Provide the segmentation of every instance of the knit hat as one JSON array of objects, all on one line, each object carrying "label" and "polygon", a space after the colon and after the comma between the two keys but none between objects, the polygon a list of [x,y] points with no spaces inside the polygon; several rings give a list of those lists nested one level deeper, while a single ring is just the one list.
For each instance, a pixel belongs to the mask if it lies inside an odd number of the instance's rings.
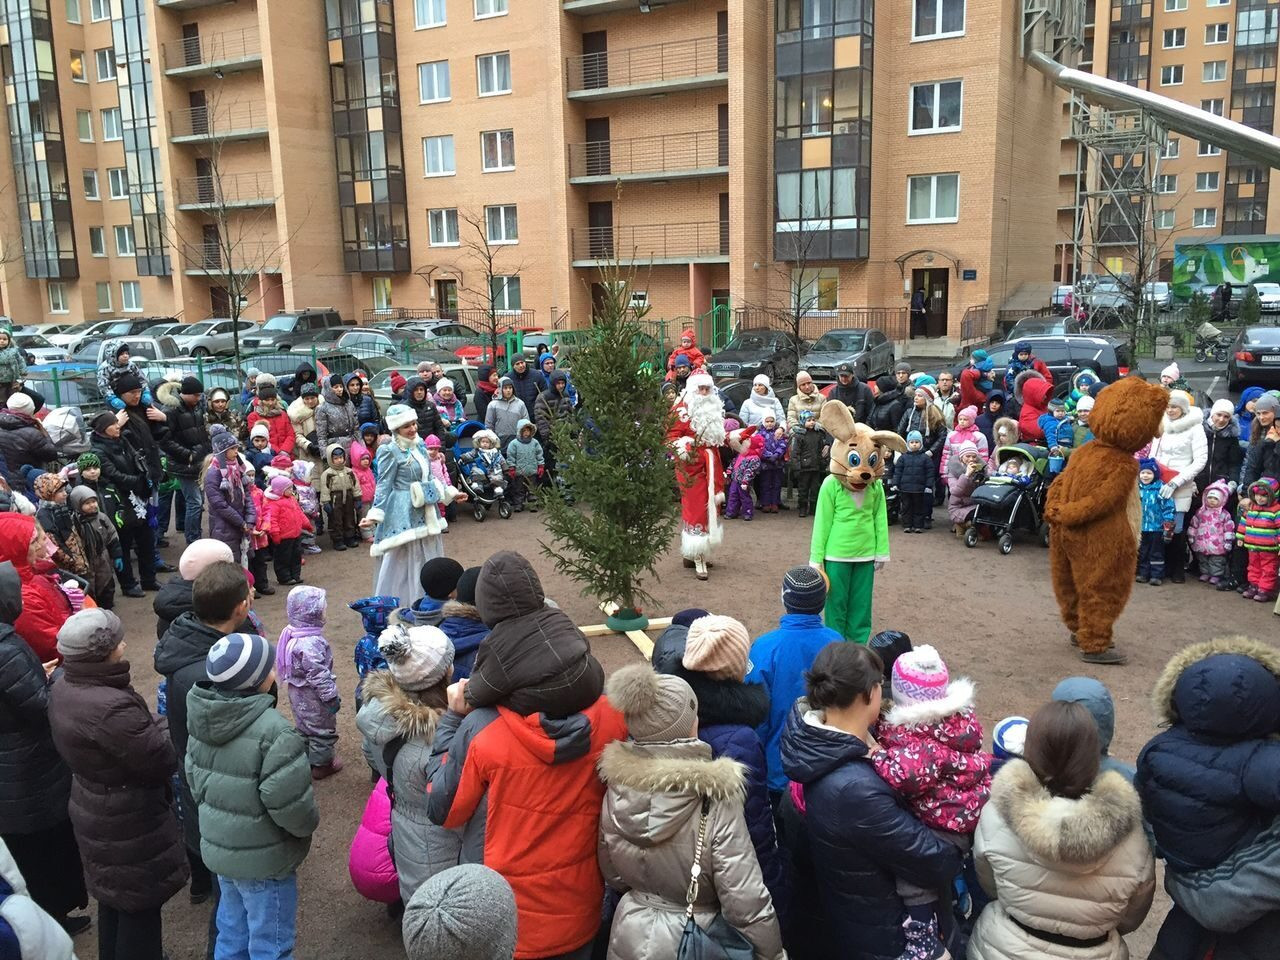
[{"label": "knit hat", "polygon": [[480,572],[482,568],[478,566],[474,566],[463,571],[456,584],[456,601],[474,606],[476,602],[476,587]]},{"label": "knit hat", "polygon": [[899,361],[894,367],[894,373],[901,372],[905,372],[910,373],[913,369],[910,363],[903,361]]},{"label": "knit hat", "polygon": [[451,390],[455,390],[455,386],[452,380],[446,377],[442,377],[436,384],[437,393],[446,389]]},{"label": "knit hat", "polygon": [[1231,416],[1234,415],[1235,407],[1231,400],[1226,398],[1220,398],[1214,402],[1210,410],[1210,415],[1221,413]]},{"label": "knit hat", "polygon": [[750,636],[743,624],[737,620],[727,616],[709,615],[693,622],[689,628],[685,651],[682,662],[686,669],[704,673],[715,679],[743,680],[749,671]]},{"label": "knit hat", "polygon": [[806,370],[800,370],[796,376],[796,385],[799,386],[806,382],[812,382],[812,375]]},{"label": "knit hat", "polygon": [[299,397],[319,396],[319,388],[314,382],[307,382],[302,385],[299,392]]},{"label": "knit hat", "polygon": [[1184,391],[1178,390],[1172,390],[1169,394],[1168,402],[1170,406],[1175,406],[1179,408],[1184,415],[1189,414],[1191,405],[1189,397]]},{"label": "knit hat", "polygon": [[341,373],[335,373],[330,375],[328,382],[330,387],[334,388],[342,385],[344,379]]},{"label": "knit hat", "polygon": [[93,453],[84,453],[78,457],[75,463],[77,470],[82,473],[86,470],[92,468],[101,468],[101,463],[99,457]]},{"label": "knit hat", "polygon": [[492,869],[479,864],[461,864],[438,873],[419,886],[405,906],[402,924],[404,946],[409,960],[506,960],[514,954],[516,944],[517,914],[513,891],[504,877]]},{"label": "knit hat", "polygon": [[211,565],[218,562],[234,562],[232,550],[228,544],[220,540],[208,538],[202,538],[194,541],[186,547],[181,555],[178,566],[181,579],[188,581],[194,581],[198,575]]},{"label": "knit hat", "polygon": [[971,422],[976,421],[978,414],[978,408],[974,405],[969,405],[960,409],[957,413],[957,421],[961,418],[968,418]]},{"label": "knit hat", "polygon": [[211,391],[209,391],[209,398],[211,402],[215,402],[219,400],[230,400],[230,393],[224,388],[220,387],[216,387]]},{"label": "knit hat", "polygon": [[456,560],[446,557],[438,557],[429,560],[423,564],[420,570],[420,583],[426,596],[436,600],[446,600],[456,589],[465,569]]},{"label": "knit hat", "polygon": [[1029,720],[1021,716],[1010,716],[999,721],[993,731],[993,755],[1000,760],[1007,760],[1022,757]]},{"label": "knit hat", "polygon": [[260,635],[247,633],[233,633],[221,637],[210,649],[206,658],[206,675],[216,688],[227,691],[255,690],[267,679],[274,667],[274,656],[272,644]]},{"label": "knit hat", "polygon": [[827,590],[826,580],[819,571],[808,565],[792,567],[785,573],[782,588],[782,603],[787,613],[814,614],[820,613],[825,605]]},{"label": "knit hat", "polygon": [[180,395],[202,395],[204,392],[204,386],[200,379],[194,376],[187,376],[181,380],[179,391]]},{"label": "knit hat", "polygon": [[917,384],[915,388],[917,393],[923,393],[926,399],[926,403],[932,403],[936,398],[936,392],[931,384]]},{"label": "knit hat", "polygon": [[33,415],[35,411],[34,400],[24,393],[18,392],[9,396],[6,404],[7,408],[11,411]]},{"label": "knit hat", "polygon": [[36,477],[33,483],[34,492],[41,500],[50,501],[61,490],[67,485],[65,479],[54,473],[42,473]]},{"label": "knit hat", "polygon": [[1263,393],[1254,400],[1254,413],[1266,412],[1270,412],[1274,414],[1280,414],[1280,400],[1273,393]]},{"label": "knit hat", "polygon": [[[442,444],[438,436],[434,434],[428,434],[423,441],[424,444],[429,450],[442,448]],[[485,431],[480,431],[476,434],[483,432]]]},{"label": "knit hat", "polygon": [[389,430],[394,432],[411,423],[417,423],[417,414],[415,410],[404,404],[393,404],[386,412],[385,419]]},{"label": "knit hat", "polygon": [[1095,398],[1089,395],[1081,396],[1077,403],[1076,408],[1077,412],[1091,412],[1095,404]]},{"label": "knit hat", "polygon": [[270,436],[270,432],[266,423],[260,420],[250,429],[250,439],[261,437],[269,440]]},{"label": "knit hat", "polygon": [[104,660],[124,639],[124,628],[119,618],[112,612],[98,608],[86,608],[70,616],[62,625],[57,634],[57,651],[65,660],[94,662]]},{"label": "knit hat", "polygon": [[934,647],[924,644],[900,654],[894,664],[892,672],[892,692],[895,705],[907,705],[943,699],[947,693],[949,677],[946,665]]},{"label": "knit hat", "polygon": [[435,686],[448,675],[454,660],[454,647],[448,637],[437,627],[429,625],[408,626],[399,622],[382,631],[377,640],[379,651],[386,660],[390,671],[399,686],[408,691],[425,690]]},{"label": "knit hat", "polygon": [[[605,691],[611,705],[622,712],[631,738],[639,743],[659,743],[690,738],[697,716],[697,699],[688,683],[678,676],[656,673],[648,662],[623,666],[608,678]],[[686,668],[688,650],[686,646]]]},{"label": "knit hat", "polygon": [[1047,401],[1046,406],[1049,410],[1061,409],[1065,409],[1065,404],[1063,399],[1055,397],[1056,398],[1051,398]]},{"label": "knit hat", "polygon": [[963,441],[955,447],[954,453],[957,459],[961,460],[970,453],[975,454],[979,453],[977,445],[970,441]]},{"label": "knit hat", "polygon": [[1175,361],[1161,371],[1160,376],[1162,378],[1167,376],[1176,381],[1182,376],[1178,365]]},{"label": "knit hat", "polygon": [[696,620],[709,615],[709,612],[700,608],[687,608],[676,613],[672,618],[672,626],[682,626],[686,628],[692,624]]},{"label": "knit hat", "polygon": [[913,442],[923,443],[923,438],[921,432],[918,430],[910,430],[906,437],[906,442],[909,444]]},{"label": "knit hat", "polygon": [[1139,472],[1145,471],[1149,471],[1153,473],[1157,482],[1161,476],[1158,462],[1153,458],[1147,457],[1139,459],[1138,464]]},{"label": "knit hat", "polygon": [[269,400],[278,398],[278,392],[276,386],[262,386],[260,385],[256,392],[259,400]]},{"label": "knit hat", "polygon": [[398,393],[403,390],[407,382],[405,377],[397,371],[392,371],[389,379],[391,388],[394,393]]},{"label": "knit hat", "polygon": [[142,389],[143,385],[139,377],[131,373],[126,372],[117,379],[114,386],[114,391],[117,396],[121,397],[126,393],[136,390]]},{"label": "knit hat", "polygon": [[758,374],[754,377],[752,382],[753,386],[763,385],[767,388],[771,386],[771,381],[769,377],[762,373],[763,374]]},{"label": "knit hat", "polygon": [[238,437],[219,424],[214,424],[210,429],[212,452],[216,455],[220,455],[239,445]]},{"label": "knit hat", "polygon": [[914,649],[909,635],[904,632],[895,630],[886,630],[873,635],[869,640],[867,646],[881,658],[886,695],[892,698],[891,682],[895,663],[901,655]]},{"label": "knit hat", "polygon": [[[95,416],[92,420],[90,425],[93,432],[100,434],[105,434],[106,429],[117,422],[116,413],[109,411],[103,411]],[[10,402],[14,399],[11,395]]]},{"label": "knit hat", "polygon": [[277,470],[288,471],[291,467],[294,460],[287,454],[282,451],[276,453],[271,460],[269,465]]},{"label": "knit hat", "polygon": [[293,482],[289,477],[281,475],[275,475],[269,482],[265,495],[267,499],[277,500],[284,496],[287,490],[292,487]]},{"label": "knit hat", "polygon": [[987,373],[993,369],[994,363],[989,357],[987,353],[984,349],[979,349],[972,352],[971,357],[973,364],[980,372]]}]

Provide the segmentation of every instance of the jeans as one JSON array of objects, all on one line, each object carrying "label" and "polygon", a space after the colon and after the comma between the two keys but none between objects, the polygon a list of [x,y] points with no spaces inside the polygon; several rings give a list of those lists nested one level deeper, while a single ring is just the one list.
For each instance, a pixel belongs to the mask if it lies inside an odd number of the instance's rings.
[{"label": "jeans", "polygon": [[138,912],[118,911],[99,902],[99,960],[163,960],[162,925],[160,907]]},{"label": "jeans", "polygon": [[201,538],[204,505],[203,486],[198,477],[180,477],[180,481],[182,497],[185,503],[184,520],[182,529],[188,545]]},{"label": "jeans", "polygon": [[217,913],[218,938],[214,953],[215,960],[292,960],[296,937],[297,887],[296,872],[282,879],[246,880],[218,876],[221,892]]}]

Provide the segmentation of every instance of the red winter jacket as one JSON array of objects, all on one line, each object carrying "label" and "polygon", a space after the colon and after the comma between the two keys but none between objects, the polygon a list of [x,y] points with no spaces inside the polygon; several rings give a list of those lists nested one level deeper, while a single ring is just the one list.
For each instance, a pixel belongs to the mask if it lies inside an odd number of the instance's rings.
[{"label": "red winter jacket", "polygon": [[1048,411],[1048,401],[1053,390],[1052,381],[1028,378],[1024,383],[1022,389],[1023,400],[1019,415],[1019,427],[1020,439],[1024,442],[1044,444],[1046,439],[1043,431],[1038,422],[1040,417]]},{"label": "red winter jacket", "polygon": [[265,498],[265,518],[260,527],[268,536],[272,544],[277,544],[285,540],[291,540],[300,537],[304,530],[314,530],[313,525],[303,512],[297,500],[290,496],[283,496],[278,499]]},{"label": "red winter jacket", "polygon": [[260,421],[268,426],[270,447],[278,453],[282,452],[292,457],[295,445],[295,435],[292,422],[284,410],[275,416],[264,416],[255,408],[247,417],[248,430],[252,430],[255,424]]},{"label": "red winter jacket", "polygon": [[42,663],[61,659],[56,647],[57,634],[62,625],[73,613],[69,599],[60,587],[51,562],[44,561],[37,571],[28,563],[28,550],[35,528],[35,519],[22,514],[2,513],[0,517],[0,560],[12,563],[21,580],[22,612],[13,624],[15,630],[35,652]]},{"label": "red winter jacket", "polygon": [[990,373],[984,374],[972,365],[962,370],[959,377],[960,401],[955,404],[957,412],[967,406],[973,405],[980,411],[986,408],[987,393],[978,386],[978,382],[985,377],[990,378]]}]

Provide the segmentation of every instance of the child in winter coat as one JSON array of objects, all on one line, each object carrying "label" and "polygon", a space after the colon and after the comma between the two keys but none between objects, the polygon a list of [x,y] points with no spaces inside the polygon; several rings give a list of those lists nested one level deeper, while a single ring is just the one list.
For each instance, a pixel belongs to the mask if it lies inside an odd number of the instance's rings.
[{"label": "child in winter coat", "polygon": [[972,495],[973,491],[986,479],[986,467],[985,458],[973,442],[965,441],[958,445],[955,451],[955,457],[961,471],[958,475],[950,476],[948,482],[950,497],[948,501],[948,514],[953,526],[953,531],[958,538],[963,537],[968,528],[972,525],[970,518],[976,508]]},{"label": "child in winter coat", "polygon": [[1200,571],[1199,581],[1210,583],[1216,587],[1229,577],[1228,556],[1234,543],[1235,521],[1226,506],[1230,498],[1230,491],[1226,481],[1218,480],[1209,484],[1203,493],[1202,504],[1188,526],[1187,537],[1190,548],[1196,556]]},{"label": "child in winter coat", "polygon": [[1064,402],[1060,399],[1054,398],[1047,401],[1048,410],[1038,418],[1038,425],[1044,436],[1044,443],[1052,457],[1065,457],[1069,455],[1074,435],[1074,426],[1067,416]]},{"label": "child in winter coat", "polygon": [[308,460],[295,460],[290,467],[290,473],[294,486],[297,501],[307,519],[311,522],[312,526],[303,532],[301,540],[301,549],[303,554],[317,554],[322,551],[316,542],[315,531],[323,532],[323,524],[318,522],[321,515],[319,497],[313,484],[314,474],[313,464]]},{"label": "child in winter coat", "polygon": [[776,513],[780,510],[784,470],[789,451],[789,444],[784,426],[780,424],[771,412],[764,415],[762,434],[764,438],[758,484],[761,513]]},{"label": "child in winter coat", "polygon": [[98,494],[87,486],[77,486],[70,492],[69,503],[78,536],[85,549],[91,568],[89,576],[89,592],[98,606],[108,610],[113,608],[115,592],[115,573],[123,568],[123,555],[117,530],[111,520],[100,514]]},{"label": "child in winter coat", "polygon": [[301,536],[305,530],[315,530],[311,521],[304,513],[295,496],[293,484],[287,477],[277,476],[272,478],[265,494],[265,516],[260,528],[269,537],[274,556],[274,563],[277,579],[281,585],[295,585],[301,583]]},{"label": "child in winter coat", "polygon": [[666,380],[671,380],[675,379],[675,369],[677,358],[682,356],[688,359],[689,363],[693,370],[698,370],[705,366],[705,357],[696,344],[696,335],[692,329],[687,329],[682,332],[679,346],[668,356]]},{"label": "child in winter coat", "polygon": [[933,483],[935,478],[933,461],[923,450],[923,436],[919,430],[910,430],[906,436],[908,451],[895,457],[893,472],[894,485],[898,493],[904,534],[924,532],[927,519],[931,516],[933,503]]},{"label": "child in winter coat", "polygon": [[0,402],[5,401],[10,393],[19,388],[26,374],[27,368],[22,353],[14,343],[10,329],[4,328],[0,330]]},{"label": "child in winter coat", "polygon": [[373,537],[373,530],[360,530],[359,521],[363,520],[372,502],[376,489],[376,480],[372,467],[372,455],[369,449],[362,441],[353,441],[350,452],[351,468],[358,482],[357,528],[362,539],[371,542]]},{"label": "child in winter coat", "polygon": [[250,538],[252,553],[249,559],[248,569],[253,579],[253,589],[258,596],[274,595],[275,589],[270,584],[268,577],[268,562],[272,556],[269,537],[260,529],[266,513],[266,503],[264,491],[257,484],[256,471],[252,463],[246,461],[244,468],[245,474],[250,483],[250,494],[254,507],[257,523]]},{"label": "child in winter coat", "polygon": [[517,436],[507,446],[506,455],[510,500],[516,512],[523,512],[527,501],[530,512],[537,512],[538,506],[533,490],[540,484],[545,474],[545,459],[541,443],[537,440],[533,423],[527,419],[522,419],[518,425]]},{"label": "child in winter coat", "polygon": [[481,619],[476,603],[476,587],[481,568],[477,566],[466,569],[457,582],[452,598],[444,602],[439,611],[440,617],[437,625],[454,646],[453,680],[465,679],[470,677],[479,646],[489,633],[489,628]]},{"label": "child in winter coat", "polygon": [[465,420],[465,416],[463,403],[457,398],[453,382],[447,378],[441,378],[436,384],[436,393],[431,397],[447,432]]},{"label": "child in winter coat", "polygon": [[261,489],[265,489],[268,480],[267,467],[274,466],[273,462],[277,455],[270,446],[269,437],[269,431],[265,422],[258,422],[250,432],[250,446],[245,452],[246,459],[254,466],[256,474],[256,485]]},{"label": "child in winter coat", "polygon": [[802,409],[798,412],[796,426],[792,436],[792,456],[798,495],[798,515],[802,519],[811,515],[816,509],[818,490],[827,471],[829,441],[828,434],[817,424],[817,417],[812,410]]},{"label": "child in winter coat", "polygon": [[[439,438],[432,434],[428,434],[424,440],[432,476],[447,488],[456,485],[450,476],[447,457]],[[436,506],[440,516],[444,518],[446,522],[452,521],[456,512],[456,507],[451,503],[447,506],[441,503]]]},{"label": "child in winter coat", "polygon": [[364,633],[356,642],[354,649],[354,661],[359,679],[355,693],[356,710],[360,709],[362,702],[362,689],[364,678],[372,671],[385,669],[387,664],[378,647],[378,636],[387,628],[390,617],[399,607],[401,598],[390,596],[370,596],[352,602],[347,605],[361,616]]},{"label": "child in winter coat", "polygon": [[743,519],[749,521],[754,517],[754,504],[752,498],[752,483],[762,467],[761,455],[764,447],[764,437],[759,433],[754,433],[746,440],[746,444],[733,463],[724,516],[728,519],[736,518],[741,513]]},{"label": "child in winter coat", "polygon": [[367,900],[391,905],[400,901],[399,881],[395,862],[392,856],[389,842],[392,834],[392,808],[386,780],[380,775],[366,803],[361,820],[349,849],[348,870],[355,890]]},{"label": "child in winter coat", "polygon": [[287,689],[296,728],[305,740],[313,779],[320,780],[339,772],[343,765],[334,752],[337,740],[336,717],[341,701],[333,668],[332,649],[323,634],[326,618],[326,593],[321,587],[295,586],[289,593],[286,604],[288,624],[280,634],[276,650],[276,670],[278,682]]},{"label": "child in winter coat", "polygon": [[89,562],[84,545],[76,529],[72,512],[67,505],[68,495],[67,481],[57,474],[43,473],[36,477],[33,486],[38,499],[36,517],[42,529],[53,541],[56,547],[51,558],[56,566],[80,577],[89,578],[91,573]]},{"label": "child in winter coat", "polygon": [[349,547],[359,546],[360,541],[356,528],[357,515],[361,502],[361,493],[355,473],[347,464],[345,451],[340,443],[330,444],[326,452],[327,465],[321,476],[317,489],[319,500],[329,518],[332,545],[335,551],[344,551]]},{"label": "child in winter coat", "polygon": [[1141,529],[1137,575],[1137,582],[1158,586],[1162,585],[1165,572],[1165,544],[1172,538],[1174,523],[1174,504],[1172,499],[1160,497],[1160,491],[1162,486],[1158,464],[1148,457],[1140,461],[1138,482],[1141,505]]},{"label": "child in winter coat", "polygon": [[[892,669],[892,704],[877,727],[876,737],[882,749],[870,756],[877,773],[904,799],[918,818],[939,837],[967,853],[981,812],[990,794],[993,757],[982,750],[983,731],[974,711],[974,685],[966,678],[951,680],[945,663],[932,646],[922,645],[900,653]],[[929,958],[944,956],[938,937],[937,891],[919,887],[899,877],[896,883],[909,915],[905,930],[908,941],[907,956]]]},{"label": "child in winter coat", "polygon": [[472,484],[485,491],[500,483],[502,474],[507,469],[507,463],[498,447],[498,439],[496,434],[488,430],[480,430],[473,435],[473,446],[458,458],[459,468],[465,471]]},{"label": "child in winter coat", "polygon": [[967,442],[973,444],[976,451],[984,462],[989,458],[989,450],[986,439],[976,425],[978,407],[970,405],[958,410],[955,429],[949,433],[943,447],[939,468],[941,476],[948,480],[962,471],[953,464],[953,460],[958,457],[959,446]]},{"label": "child in winter coat", "polygon": [[153,405],[153,398],[146,378],[136,363],[130,358],[127,344],[119,341],[112,341],[104,345],[104,358],[98,368],[96,381],[100,393],[113,411],[123,410],[125,405],[116,393],[116,385],[126,374],[134,378],[142,385],[141,404],[145,407]]},{"label": "child in winter coat", "polygon": [[1277,569],[1280,564],[1280,503],[1277,499],[1280,485],[1275,478],[1263,477],[1249,487],[1248,493],[1250,506],[1242,509],[1235,539],[1247,550],[1247,586],[1243,593],[1244,598],[1264,602],[1275,601],[1277,594]]}]

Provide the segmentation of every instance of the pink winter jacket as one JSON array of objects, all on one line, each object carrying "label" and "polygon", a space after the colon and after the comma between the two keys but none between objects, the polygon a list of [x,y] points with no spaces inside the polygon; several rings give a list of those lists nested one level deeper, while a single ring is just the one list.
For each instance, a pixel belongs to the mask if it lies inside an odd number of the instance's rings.
[{"label": "pink winter jacket", "polygon": [[1222,556],[1230,552],[1235,538],[1235,520],[1225,505],[1230,502],[1230,491],[1223,481],[1215,481],[1206,488],[1205,493],[1216,490],[1221,495],[1222,505],[1215,509],[1205,503],[1193,516],[1187,530],[1188,541],[1193,553],[1214,556]]},{"label": "pink winter jacket", "polygon": [[871,755],[877,773],[899,793],[926,826],[961,834],[972,833],[990,793],[993,756],[982,751],[983,731],[973,709],[973,683],[963,678],[952,681],[942,700],[894,705],[876,729],[876,738],[883,749]]},{"label": "pink winter jacket", "polygon": [[984,463],[989,461],[989,447],[985,436],[975,424],[964,430],[958,428],[953,430],[949,433],[943,446],[939,464],[939,472],[945,478],[949,477],[948,466],[958,447],[964,442],[972,442],[978,449]]},{"label": "pink winter jacket", "polygon": [[398,874],[388,848],[388,839],[391,833],[391,805],[385,779],[380,778],[370,794],[360,824],[352,841],[349,856],[349,873],[356,891],[367,899],[378,903],[393,903],[400,898]]}]

